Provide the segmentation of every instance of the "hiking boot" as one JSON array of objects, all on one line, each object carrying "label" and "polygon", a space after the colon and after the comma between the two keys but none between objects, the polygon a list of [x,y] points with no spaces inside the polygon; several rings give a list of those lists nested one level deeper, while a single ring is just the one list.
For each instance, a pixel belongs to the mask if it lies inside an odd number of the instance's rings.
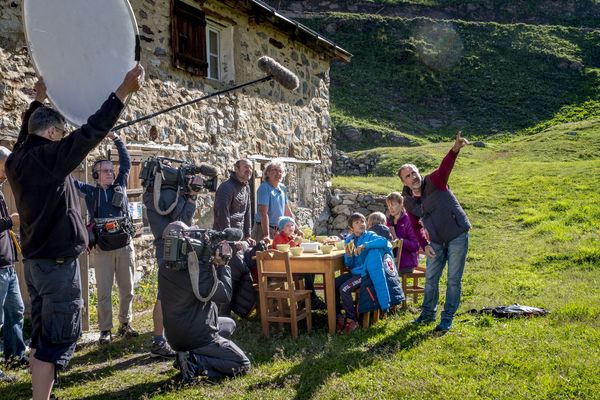
[{"label": "hiking boot", "polygon": [[0,372],[0,382],[13,382],[17,379],[16,378],[6,375],[1,369]]},{"label": "hiking boot", "polygon": [[112,335],[110,330],[100,331],[99,341],[98,341],[100,345],[110,344],[112,340]]},{"label": "hiking boot", "polygon": [[130,338],[139,336],[139,333],[133,329],[131,325],[128,323],[123,323],[119,328],[117,334],[118,336],[122,336],[126,338]]},{"label": "hiking boot", "polygon": [[325,310],[327,309],[327,305],[322,299],[317,296],[315,296],[311,298],[311,309],[314,310]]},{"label": "hiking boot", "polygon": [[12,357],[8,358],[5,362],[6,368],[11,369],[15,369],[28,368],[29,366],[29,361],[28,357],[24,355],[25,356],[19,357]]},{"label": "hiking boot", "polygon": [[345,317],[342,315],[341,315],[337,317],[336,329],[336,333],[342,333],[344,329],[345,325]]},{"label": "hiking boot", "polygon": [[346,324],[344,328],[344,333],[347,334],[359,328],[360,327],[357,321],[350,319],[346,322]]},{"label": "hiking boot", "polygon": [[163,340],[164,341],[153,342],[151,348],[150,357],[174,358],[176,356],[176,352],[172,350],[170,346],[167,341]]}]

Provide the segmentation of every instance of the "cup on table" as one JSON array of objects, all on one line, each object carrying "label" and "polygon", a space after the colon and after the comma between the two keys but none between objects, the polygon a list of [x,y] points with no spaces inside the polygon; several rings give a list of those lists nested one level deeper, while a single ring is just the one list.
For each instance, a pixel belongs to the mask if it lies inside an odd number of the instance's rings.
[{"label": "cup on table", "polygon": [[345,248],[345,242],[340,240],[335,243],[335,246],[337,250],[344,250]]},{"label": "cup on table", "polygon": [[278,244],[276,247],[278,251],[284,252],[288,252],[290,249],[290,245],[288,244]]},{"label": "cup on table", "polygon": [[293,256],[299,256],[303,253],[304,249],[303,247],[294,247],[290,248],[290,251]]},{"label": "cup on table", "polygon": [[334,246],[332,245],[325,244],[321,246],[321,250],[323,254],[330,254],[334,248]]}]

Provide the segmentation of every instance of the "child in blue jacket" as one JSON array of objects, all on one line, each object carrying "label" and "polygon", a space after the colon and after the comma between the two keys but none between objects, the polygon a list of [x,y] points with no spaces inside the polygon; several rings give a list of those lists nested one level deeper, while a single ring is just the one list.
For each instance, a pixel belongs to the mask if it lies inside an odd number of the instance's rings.
[{"label": "child in blue jacket", "polygon": [[[387,252],[391,254],[391,246],[386,239],[374,233],[366,230],[366,218],[361,213],[355,213],[350,216],[348,223],[351,234],[346,237],[346,252],[344,259],[345,266],[350,269],[349,273],[343,274],[336,278],[336,301],[337,331],[349,333],[359,327],[356,316],[355,307],[352,294],[361,284],[361,277],[365,275],[368,269],[382,271],[382,255]],[[341,312],[342,306],[345,311],[345,319]],[[380,301],[383,307],[390,308],[385,303]]]}]

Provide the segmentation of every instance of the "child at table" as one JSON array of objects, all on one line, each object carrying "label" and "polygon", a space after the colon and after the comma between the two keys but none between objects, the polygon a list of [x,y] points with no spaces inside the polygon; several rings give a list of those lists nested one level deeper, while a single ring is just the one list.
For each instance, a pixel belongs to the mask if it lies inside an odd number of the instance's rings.
[{"label": "child at table", "polygon": [[[301,241],[301,237],[296,235],[295,236],[296,226],[295,220],[287,216],[281,216],[278,222],[279,233],[274,237],[271,246],[272,249],[277,249],[277,244],[287,244],[291,247],[297,247]],[[316,294],[314,286],[314,274],[303,274],[302,276],[305,282],[305,287],[307,290],[311,290],[311,308],[314,310],[322,310],[327,308],[326,303],[320,298]]]},{"label": "child at table", "polygon": [[389,229],[386,225],[387,219],[385,215],[381,212],[374,212],[369,214],[367,222],[368,230],[373,232],[387,239],[390,243],[393,241],[393,237]]},{"label": "child at table", "polygon": [[403,198],[400,192],[391,192],[386,199],[386,203],[391,216],[386,225],[390,228],[391,232],[395,239],[403,239],[402,250],[398,267],[399,273],[412,273],[418,264],[418,259],[419,243],[408,215],[405,211],[403,205]]},{"label": "child at table", "polygon": [[291,217],[285,216],[281,216],[278,222],[279,233],[273,238],[271,246],[272,249],[277,249],[277,245],[282,244],[287,244],[291,247],[298,247],[302,237],[295,235],[296,222]]},{"label": "child at table", "polygon": [[[362,276],[366,275],[367,269],[380,270],[383,274],[382,261],[382,255],[387,252],[391,254],[391,246],[387,239],[372,232],[366,230],[367,224],[366,218],[361,213],[354,213],[349,217],[348,225],[351,233],[345,238],[346,248],[346,253],[344,257],[345,266],[351,271],[336,277],[336,301],[337,331],[348,333],[359,327],[352,294],[361,284]],[[390,308],[388,304],[383,304],[384,309]],[[345,311],[345,316],[341,314],[342,306]]]}]

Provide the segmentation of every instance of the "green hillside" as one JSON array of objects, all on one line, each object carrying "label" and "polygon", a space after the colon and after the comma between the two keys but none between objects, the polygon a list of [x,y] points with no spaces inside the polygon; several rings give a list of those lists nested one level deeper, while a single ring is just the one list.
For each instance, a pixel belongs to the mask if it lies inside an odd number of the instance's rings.
[{"label": "green hillside", "polygon": [[[349,64],[336,63],[331,70],[332,87],[331,92],[332,115],[337,127],[348,125],[374,129],[381,127],[408,134],[425,136],[432,139],[453,134],[460,128],[471,137],[504,132],[540,131],[534,127],[550,120],[575,121],[600,115],[600,31],[556,26],[510,25],[456,21],[444,21],[421,18],[410,19],[381,17],[352,14],[332,14],[322,18],[306,19],[302,22],[321,32],[327,31],[330,38],[355,55]],[[349,150],[352,145],[337,144]]]}]

